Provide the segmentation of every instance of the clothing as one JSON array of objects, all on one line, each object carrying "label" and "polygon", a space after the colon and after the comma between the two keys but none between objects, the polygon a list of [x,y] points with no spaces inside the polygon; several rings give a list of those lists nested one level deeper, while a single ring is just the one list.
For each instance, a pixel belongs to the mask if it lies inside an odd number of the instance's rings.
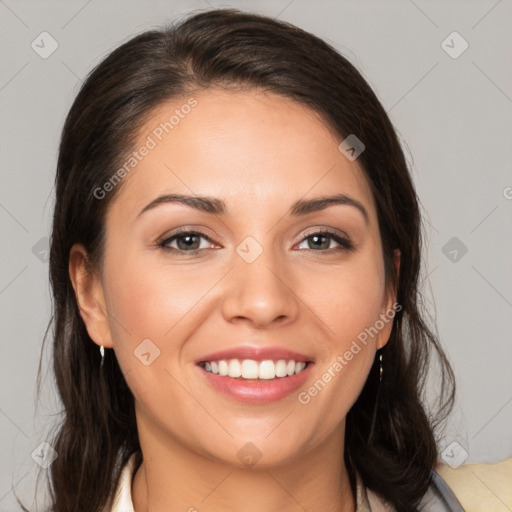
[{"label": "clothing", "polygon": [[[421,512],[464,512],[461,506],[455,496],[446,483],[434,470],[432,473],[432,484],[422,500],[420,508]],[[135,458],[136,454],[133,453],[122,470],[118,484],[112,498],[111,502],[104,512],[135,512],[133,506],[131,495],[131,487],[134,474]],[[365,487],[359,475],[357,475],[356,496],[356,512],[393,512],[394,508],[387,503],[378,495],[371,490]]]}]

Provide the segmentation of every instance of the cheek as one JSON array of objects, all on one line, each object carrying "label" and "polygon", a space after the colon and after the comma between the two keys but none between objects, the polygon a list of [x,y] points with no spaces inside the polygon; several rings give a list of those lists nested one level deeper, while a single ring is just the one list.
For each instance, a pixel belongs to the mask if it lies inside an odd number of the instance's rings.
[{"label": "cheek", "polygon": [[372,330],[379,318],[382,303],[383,283],[378,266],[370,264],[359,267],[355,265],[350,268],[350,272],[340,272],[326,280],[316,281],[323,289],[323,294],[319,290],[314,294],[310,295],[308,305],[317,311],[325,328],[315,341],[322,356],[317,369],[316,379],[312,381],[309,388],[302,389],[297,398],[301,406],[304,417],[316,418],[318,424],[315,430],[314,438],[318,441],[339,425],[357,399],[366,381],[375,357],[375,348],[378,332]]},{"label": "cheek", "polygon": [[202,271],[199,266],[190,267],[168,266],[164,264],[156,264],[150,258],[146,260],[140,257],[126,258],[127,262],[122,267],[118,267],[108,283],[108,295],[111,299],[109,307],[117,321],[111,322],[113,329],[117,336],[116,345],[125,340],[128,331],[133,342],[147,338],[158,340],[166,339],[166,343],[172,342],[172,332],[200,302],[205,292],[215,281],[211,273]]},{"label": "cheek", "polygon": [[353,258],[350,263],[329,269],[322,273],[309,274],[304,277],[304,302],[322,319],[326,331],[327,339],[331,340],[331,350],[334,344],[337,350],[341,350],[362,332],[373,325],[379,319],[384,297],[384,269],[378,258],[373,252],[368,251],[368,256],[361,255]]},{"label": "cheek", "polygon": [[186,339],[189,319],[187,315],[201,297],[201,286],[186,272],[178,272],[154,265],[141,264],[137,265],[137,258],[131,257],[109,274],[110,278],[107,287],[111,317],[109,324],[112,335],[115,353],[128,385],[139,403],[146,407],[168,401],[178,400],[180,388],[172,377],[174,365],[181,355],[181,346]]},{"label": "cheek", "polygon": [[155,399],[155,391],[165,386],[167,394],[180,390],[170,375],[186,358],[183,350],[187,345],[187,341],[199,324],[206,319],[211,311],[206,294],[219,280],[218,272],[209,265],[167,265],[164,257],[143,258],[140,254],[115,256],[112,252],[110,262],[106,260],[105,274],[109,276],[106,287],[110,320],[109,325],[117,358],[130,387],[141,403],[152,403]]},{"label": "cheek", "polygon": [[[321,320],[322,331],[314,341],[322,355],[318,369],[318,379],[312,388],[303,390],[304,394],[299,397],[299,402],[305,405],[310,403],[321,410],[320,416],[327,417],[331,427],[346,414],[357,398],[365,382],[374,360],[376,342],[381,331],[375,328],[381,314],[384,289],[383,267],[375,251],[368,251],[364,255],[360,255],[345,266],[330,270],[324,274],[310,275],[307,279],[316,285],[306,288],[311,291],[305,296],[307,305],[314,311]],[[327,412],[333,410],[338,412],[334,415]]]}]

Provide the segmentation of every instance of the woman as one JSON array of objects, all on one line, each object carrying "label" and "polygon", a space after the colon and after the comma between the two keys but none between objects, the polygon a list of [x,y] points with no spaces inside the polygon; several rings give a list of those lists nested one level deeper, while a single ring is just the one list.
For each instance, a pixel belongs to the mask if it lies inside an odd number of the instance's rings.
[{"label": "woman", "polygon": [[[448,412],[454,399],[453,374],[436,337],[425,323],[418,286],[421,250],[421,227],[417,198],[400,145],[387,114],[357,69],[322,40],[287,23],[234,10],[215,10],[194,15],[170,28],[142,33],[115,50],[88,76],[69,113],[63,131],[57,172],[50,269],[55,304],[54,371],[66,415],[52,444],[58,455],[51,467],[52,510],[56,511],[295,510],[369,511],[462,510],[455,497],[433,469],[437,461],[434,427]],[[432,353],[441,360],[440,407],[436,419],[422,404],[423,383]]]}]

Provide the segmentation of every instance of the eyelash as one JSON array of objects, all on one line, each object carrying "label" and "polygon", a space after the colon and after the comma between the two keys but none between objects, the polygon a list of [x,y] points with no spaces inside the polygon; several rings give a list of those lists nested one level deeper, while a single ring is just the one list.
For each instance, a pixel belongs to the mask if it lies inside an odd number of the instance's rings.
[{"label": "eyelash", "polygon": [[[299,244],[311,237],[316,236],[326,236],[332,239],[338,243],[340,247],[322,250],[306,249],[307,251],[328,253],[340,251],[354,251],[354,244],[347,238],[342,236],[337,233],[325,229],[323,230],[314,232],[309,234],[302,238]],[[186,235],[193,235],[201,237],[211,243],[215,243],[208,236],[200,232],[194,231],[184,230],[175,233],[171,236],[159,242],[158,241],[158,246],[165,251],[178,253],[194,255],[205,249],[197,249],[186,251],[167,246],[168,244],[177,239]]]}]

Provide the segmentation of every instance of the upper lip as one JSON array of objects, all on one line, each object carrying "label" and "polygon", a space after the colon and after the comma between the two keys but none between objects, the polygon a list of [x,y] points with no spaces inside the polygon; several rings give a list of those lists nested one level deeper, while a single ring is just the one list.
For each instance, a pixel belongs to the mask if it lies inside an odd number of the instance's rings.
[{"label": "upper lip", "polygon": [[202,362],[235,359],[243,360],[248,359],[259,361],[268,360],[281,360],[279,359],[309,362],[313,362],[313,357],[287,349],[275,346],[260,347],[248,346],[238,346],[207,354],[196,360],[196,365]]}]

